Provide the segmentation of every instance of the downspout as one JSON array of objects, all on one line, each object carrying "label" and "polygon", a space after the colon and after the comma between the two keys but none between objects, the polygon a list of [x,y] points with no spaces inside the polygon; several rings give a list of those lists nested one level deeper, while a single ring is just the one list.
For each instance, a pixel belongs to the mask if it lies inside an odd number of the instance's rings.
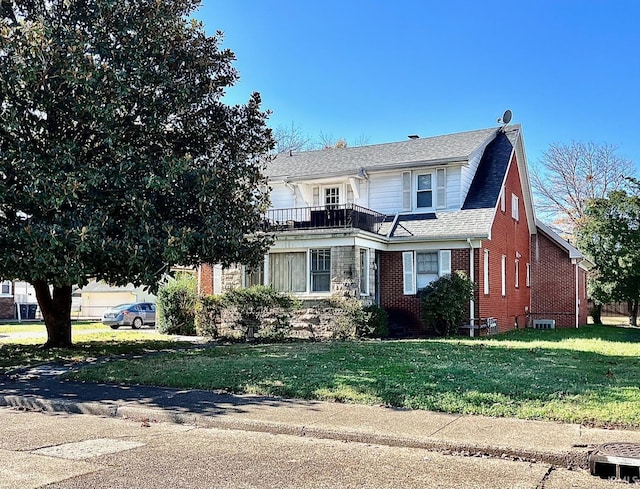
[{"label": "downspout", "polygon": [[[467,238],[467,242],[470,247],[469,273],[471,282],[473,283],[475,282],[474,275],[474,249],[471,240],[471,238]],[[470,301],[470,324],[473,328],[475,321],[475,317],[474,319],[475,311],[475,301],[473,295]]]},{"label": "downspout", "polygon": [[575,327],[579,329],[579,307],[580,303],[579,296],[579,264],[577,260],[575,262]]}]

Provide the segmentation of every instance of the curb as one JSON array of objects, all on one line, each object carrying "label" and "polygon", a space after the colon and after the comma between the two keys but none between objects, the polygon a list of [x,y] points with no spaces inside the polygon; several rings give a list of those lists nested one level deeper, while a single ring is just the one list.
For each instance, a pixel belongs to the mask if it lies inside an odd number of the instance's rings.
[{"label": "curb", "polygon": [[352,430],[337,430],[285,423],[240,419],[225,415],[224,409],[214,415],[203,415],[187,412],[104,402],[78,402],[61,399],[45,399],[36,397],[13,395],[0,395],[0,406],[30,411],[63,412],[73,414],[83,414],[126,419],[143,422],[151,421],[190,425],[205,428],[213,428],[287,435],[406,448],[414,448],[447,453],[451,455],[516,459],[533,463],[546,463],[556,466],[589,469],[588,457],[591,450],[586,447],[554,452],[550,451],[480,444],[458,443],[431,437],[420,438],[389,435]]}]

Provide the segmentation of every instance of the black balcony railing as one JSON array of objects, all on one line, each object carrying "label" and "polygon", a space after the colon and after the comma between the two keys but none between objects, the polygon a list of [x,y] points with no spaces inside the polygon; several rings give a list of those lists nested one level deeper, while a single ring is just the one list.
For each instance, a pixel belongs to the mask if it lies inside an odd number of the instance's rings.
[{"label": "black balcony railing", "polygon": [[346,228],[356,228],[375,233],[379,230],[385,215],[354,204],[342,204],[340,205],[332,205],[312,207],[275,209],[269,210],[263,225],[265,231],[283,231],[313,229]]}]

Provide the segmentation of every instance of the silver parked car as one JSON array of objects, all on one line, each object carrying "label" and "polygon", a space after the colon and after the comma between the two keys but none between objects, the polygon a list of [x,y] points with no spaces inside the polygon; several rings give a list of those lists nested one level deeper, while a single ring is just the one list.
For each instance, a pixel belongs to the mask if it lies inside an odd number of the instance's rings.
[{"label": "silver parked car", "polygon": [[103,316],[102,323],[109,326],[113,329],[117,329],[121,326],[130,326],[134,329],[138,329],[144,325],[155,325],[156,319],[156,308],[155,304],[146,302],[130,303],[116,306],[106,311]]}]

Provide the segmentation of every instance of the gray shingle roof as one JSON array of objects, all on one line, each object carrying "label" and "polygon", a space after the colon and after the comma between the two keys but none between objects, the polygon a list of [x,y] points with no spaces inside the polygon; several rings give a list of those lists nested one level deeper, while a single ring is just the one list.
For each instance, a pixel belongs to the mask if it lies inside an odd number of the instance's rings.
[{"label": "gray shingle roof", "polygon": [[466,161],[473,152],[493,137],[498,128],[490,128],[472,131],[425,138],[414,139],[398,142],[357,147],[300,152],[294,152],[291,156],[287,153],[281,153],[274,158],[267,167],[265,173],[270,179],[287,178],[293,179],[310,178],[355,173],[361,168],[370,170],[409,166],[413,164],[436,164],[454,161]]},{"label": "gray shingle roof", "polygon": [[478,238],[488,237],[490,230],[494,213],[494,208],[486,208],[434,213],[400,215],[395,223],[391,215],[383,224],[378,233],[387,236],[391,231],[390,238],[425,238],[432,240]]},{"label": "gray shingle roof", "polygon": [[486,147],[468,193],[462,209],[492,208],[496,206],[511,156],[517,137],[519,126],[513,126],[508,129],[506,133],[500,132]]}]

